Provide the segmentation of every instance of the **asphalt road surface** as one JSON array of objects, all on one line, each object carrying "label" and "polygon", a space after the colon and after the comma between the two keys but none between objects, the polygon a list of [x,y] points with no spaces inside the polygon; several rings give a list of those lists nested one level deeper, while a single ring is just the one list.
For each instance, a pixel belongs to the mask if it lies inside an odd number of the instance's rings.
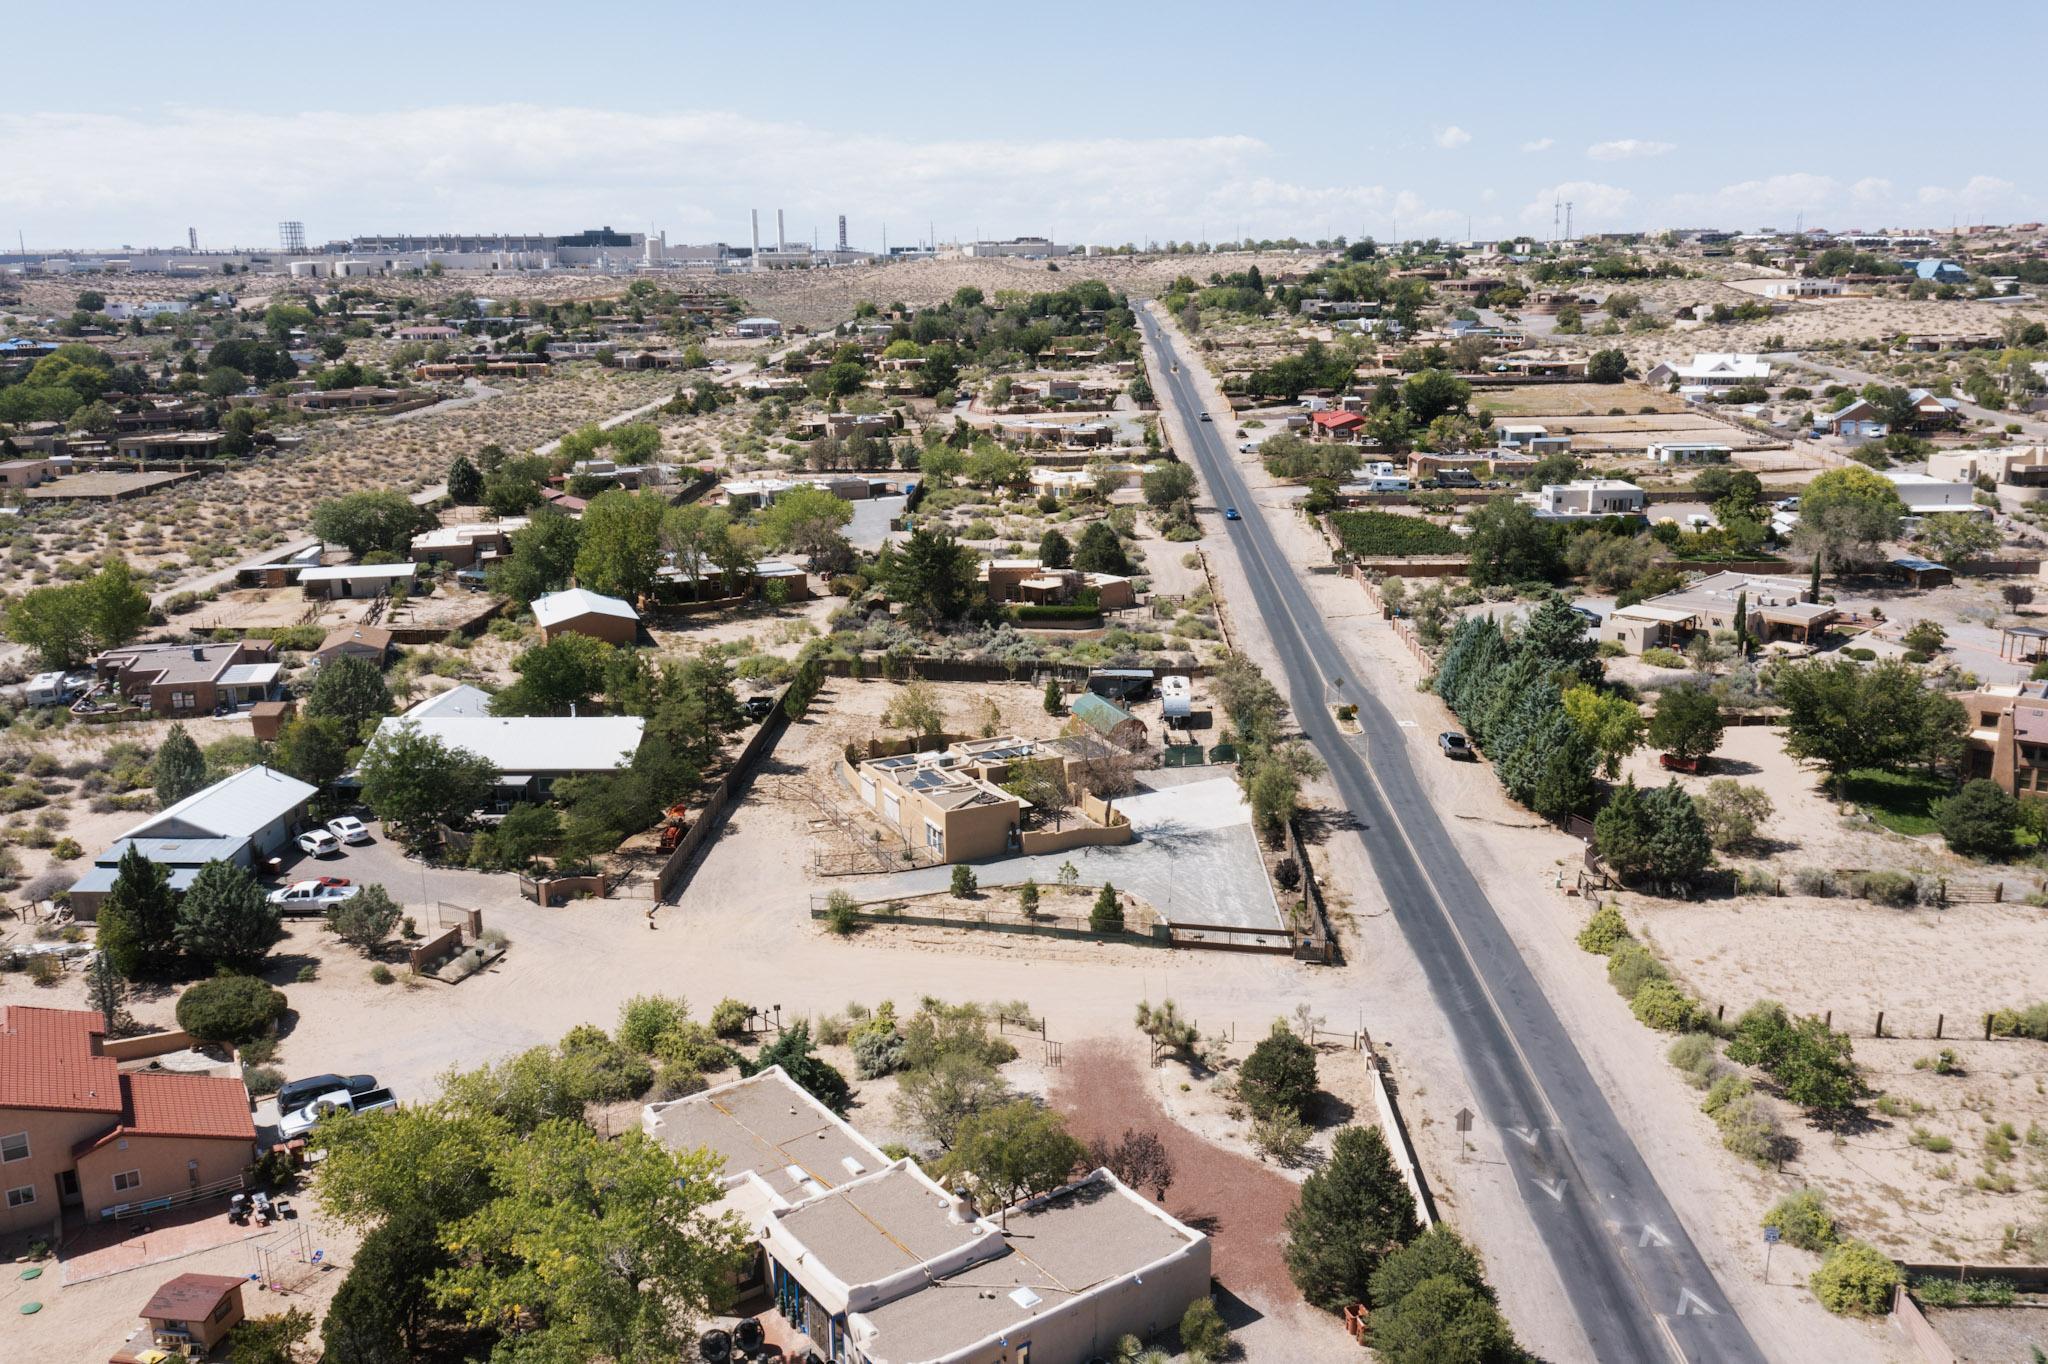
[{"label": "asphalt road surface", "polygon": [[[1181,412],[1196,464],[1219,507],[1237,507],[1243,519],[1224,522],[1285,671],[1284,685],[1301,728],[1323,756],[1407,939],[1453,1027],[1483,1122],[1494,1124],[1526,1204],[1598,1361],[1676,1360],[1738,1364],[1764,1359],[1612,1110],[1415,778],[1402,731],[1346,659],[1278,545],[1215,426],[1197,419],[1203,404],[1169,338],[1149,313],[1139,311],[1140,325],[1160,360],[1161,399]],[[1356,703],[1363,734],[1349,738],[1335,726],[1331,706]]]}]

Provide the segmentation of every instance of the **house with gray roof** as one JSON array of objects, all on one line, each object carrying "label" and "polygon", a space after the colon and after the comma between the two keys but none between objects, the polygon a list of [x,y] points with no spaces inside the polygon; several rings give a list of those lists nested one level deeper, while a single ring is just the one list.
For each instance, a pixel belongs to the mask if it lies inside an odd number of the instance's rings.
[{"label": "house with gray roof", "polygon": [[200,868],[213,861],[226,861],[260,875],[308,819],[308,806],[319,788],[264,766],[252,766],[169,806],[129,829],[102,852],[69,893],[73,912],[89,922],[114,884],[122,856],[131,846],[169,871],[172,890],[186,890]]},{"label": "house with gray roof", "polygon": [[643,1111],[643,1129],[672,1148],[704,1150],[723,1159],[721,1209],[740,1216],[757,1250],[738,1288],[807,1337],[814,1355],[855,1364],[968,1364],[1001,1359],[1063,1361],[1109,1356],[1125,1334],[1148,1338],[1176,1324],[1192,1302],[1210,1293],[1210,1241],[1099,1168],[1051,1192],[987,1214],[965,1192],[943,1189],[911,1159],[892,1160],[776,1068]]}]

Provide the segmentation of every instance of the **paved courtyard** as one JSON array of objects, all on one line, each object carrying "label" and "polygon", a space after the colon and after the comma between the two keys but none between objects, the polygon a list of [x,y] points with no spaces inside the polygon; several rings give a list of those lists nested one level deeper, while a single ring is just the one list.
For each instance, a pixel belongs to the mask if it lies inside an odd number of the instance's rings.
[{"label": "paved courtyard", "polygon": [[[1108,881],[1148,902],[1167,921],[1226,929],[1279,929],[1285,924],[1267,878],[1248,809],[1233,777],[1223,776],[1163,785],[1120,799],[1115,806],[1131,820],[1136,839],[1125,846],[1080,848],[1067,853],[1001,859],[984,864],[983,879],[1052,881],[1063,863],[1072,861],[1086,884]],[[917,894],[946,889],[951,867],[942,865],[862,880],[858,884],[862,898]],[[1151,773],[1147,781],[1179,774]]]}]

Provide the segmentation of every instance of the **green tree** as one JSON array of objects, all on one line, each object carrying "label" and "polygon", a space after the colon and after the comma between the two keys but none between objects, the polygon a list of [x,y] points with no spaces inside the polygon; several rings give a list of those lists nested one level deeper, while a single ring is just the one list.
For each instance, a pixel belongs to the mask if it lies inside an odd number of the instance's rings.
[{"label": "green tree", "polygon": [[577,583],[591,591],[635,601],[652,592],[662,560],[662,533],[667,504],[659,495],[614,489],[591,499],[583,515],[580,545],[575,560]]},{"label": "green tree", "polygon": [[1588,377],[1592,382],[1605,384],[1620,383],[1626,376],[1628,364],[1626,354],[1618,349],[1608,348],[1593,352],[1588,359]]},{"label": "green tree", "polygon": [[477,505],[483,494],[483,475],[467,456],[459,455],[450,465],[446,480],[448,498],[457,506]]},{"label": "green tree", "polygon": [[906,731],[920,737],[938,736],[945,731],[946,717],[942,701],[936,689],[931,683],[920,680],[912,680],[901,685],[883,712],[882,721],[885,726]]},{"label": "green tree", "polygon": [[1415,427],[1426,427],[1440,415],[1466,411],[1471,393],[1471,384],[1442,369],[1425,369],[1410,376],[1401,387],[1401,401]]},{"label": "green tree", "polygon": [[1687,684],[1667,687],[1661,692],[1647,731],[1648,741],[1653,748],[1685,760],[1698,760],[1711,754],[1720,744],[1724,729],[1718,700],[1704,687]]},{"label": "green tree", "polygon": [[1631,781],[1616,789],[1595,820],[1595,846],[1603,860],[1625,881],[1653,875],[1662,882],[1684,881],[1711,863],[1711,842],[1691,797],[1674,783],[1644,792]]},{"label": "green tree", "polygon": [[401,723],[379,735],[369,744],[358,767],[365,800],[381,820],[417,842],[439,824],[458,824],[487,799],[498,774],[489,760],[420,732],[416,723]]},{"label": "green tree", "polygon": [[327,916],[329,925],[341,939],[368,955],[375,956],[388,940],[402,916],[402,910],[380,883],[362,886],[358,894],[331,907]]},{"label": "green tree", "polygon": [[272,948],[284,935],[279,907],[268,902],[266,894],[246,869],[226,861],[210,861],[200,869],[178,906],[175,937],[185,953],[208,970],[251,972],[260,967]]},{"label": "green tree", "polygon": [[850,1086],[837,1069],[816,1056],[808,1022],[800,1021],[762,1048],[751,1063],[743,1062],[741,1068],[746,1075],[758,1074],[773,1066],[780,1066],[790,1079],[835,1112],[843,1112],[851,1098]]},{"label": "green tree", "polygon": [[287,996],[256,977],[247,975],[226,975],[200,981],[186,989],[177,1000],[175,1015],[179,1027],[201,1042],[242,1044],[269,1035],[288,1008]]},{"label": "green tree", "polygon": [[305,715],[313,719],[333,719],[350,742],[360,738],[375,722],[390,714],[394,703],[379,667],[370,660],[345,654],[326,661],[319,668],[305,704]]},{"label": "green tree", "polygon": [[1125,923],[1121,902],[1112,884],[1105,881],[1092,905],[1089,918],[1090,930],[1096,933],[1120,933],[1124,931]]},{"label": "green tree", "polygon": [[1565,692],[1561,700],[1566,713],[1584,741],[1600,756],[1605,776],[1611,781],[1618,777],[1622,761],[1641,746],[1645,727],[1640,710],[1625,697],[1579,685]]},{"label": "green tree", "polygon": [[1977,779],[1965,783],[1958,793],[1941,804],[1937,811],[1937,826],[1952,850],[1961,854],[2000,857],[2012,851],[2019,814],[2018,802],[1995,782],[1987,779]]},{"label": "green tree", "polygon": [[1386,1257],[1414,1238],[1419,1230],[1413,1196],[1396,1168],[1378,1128],[1351,1126],[1337,1132],[1329,1162],[1306,1178],[1297,1203],[1286,1216],[1287,1241],[1284,1255],[1292,1280],[1311,1304],[1332,1313],[1369,1298],[1371,1279]]},{"label": "green tree", "polygon": [[323,542],[342,545],[359,558],[375,550],[402,556],[408,551],[412,538],[425,524],[423,513],[402,493],[387,489],[352,492],[317,503],[311,522],[315,533]]},{"label": "green tree", "polygon": [[168,868],[147,858],[133,841],[122,851],[114,883],[97,914],[96,945],[111,961],[116,972],[126,979],[159,978],[169,973],[177,962],[177,897],[170,887]]},{"label": "green tree", "polygon": [[335,1364],[405,1364],[423,1356],[423,1334],[437,1315],[429,1282],[455,1267],[456,1260],[440,1244],[441,1229],[427,1209],[412,1207],[403,1209],[365,1236],[350,1260],[347,1276],[335,1293],[321,1328],[327,1360]]},{"label": "green tree", "polygon": [[1193,495],[1196,480],[1193,468],[1178,462],[1161,462],[1153,465],[1142,477],[1141,484],[1143,495],[1148,505],[1155,509],[1163,509]]},{"label": "green tree", "polygon": [[1952,567],[1989,553],[2003,545],[2003,536],[1992,518],[1965,513],[1932,514],[1922,518],[1917,535],[1921,547],[1939,562]]},{"label": "green tree", "polygon": [[[505,460],[485,474],[483,500],[493,514],[502,517],[516,516],[536,507],[542,502],[541,490],[551,471],[550,461],[536,456],[522,456]],[[568,454],[570,437],[564,437],[558,454],[564,458]]]},{"label": "green tree", "polygon": [[763,541],[772,548],[816,560],[832,554],[844,544],[841,532],[853,517],[850,503],[823,489],[807,486],[794,488],[781,495],[758,516],[758,523]]},{"label": "green tree", "polygon": [[1919,671],[1898,659],[1863,666],[1850,659],[1816,659],[1779,667],[1772,676],[1772,689],[1786,712],[1786,751],[1797,759],[1822,765],[1831,787],[1838,790],[1850,771],[1864,767],[1891,767],[1945,746],[1955,726],[1956,703],[1944,695],[1927,691]]},{"label": "green tree", "polygon": [[646,423],[628,423],[611,429],[608,434],[608,441],[617,462],[627,465],[646,465],[659,454],[662,443],[661,431],[657,426]]},{"label": "green tree", "polygon": [[1129,559],[1115,530],[1105,519],[1088,524],[1074,552],[1073,567],[1082,572],[1128,576],[1132,570]]},{"label": "green tree", "polygon": [[961,1051],[946,1051],[929,1064],[906,1071],[900,1080],[894,1107],[898,1121],[941,1151],[950,1151],[956,1143],[962,1123],[1011,1099],[1011,1090],[991,1062],[981,1056]]},{"label": "green tree", "polygon": [[1072,547],[1068,539],[1056,526],[1048,529],[1042,537],[1039,545],[1038,556],[1042,565],[1047,568],[1067,568],[1072,562]]},{"label": "green tree", "polygon": [[154,758],[152,766],[155,793],[160,807],[168,807],[203,789],[206,784],[206,766],[204,757],[181,723],[174,723]]},{"label": "green tree", "polygon": [[1048,677],[1043,697],[1043,707],[1047,715],[1054,716],[1060,715],[1065,708],[1064,698],[1057,679]]},{"label": "green tree", "polygon": [[1499,497],[1483,504],[1467,518],[1472,534],[1467,538],[1471,556],[1471,576],[1475,585],[1486,586],[1556,581],[1563,573],[1563,560],[1555,530],[1537,519],[1530,507],[1514,498]]},{"label": "green tree", "polygon": [[1813,479],[1801,496],[1799,521],[1793,533],[1794,543],[1832,565],[1857,565],[1874,561],[1882,544],[1896,538],[1905,509],[1895,485],[1880,475],[1859,465],[1825,472]]},{"label": "green tree", "polygon": [[496,1144],[489,1163],[493,1197],[474,1213],[443,1230],[444,1248],[490,1247],[490,1253],[462,1253],[432,1281],[435,1300],[480,1325],[531,1321],[517,1336],[517,1357],[538,1360],[678,1358],[692,1350],[698,1321],[724,1303],[746,1253],[739,1223],[711,1211],[722,1197],[717,1158],[703,1151],[676,1152],[635,1130],[609,1141],[581,1123],[550,1120],[524,1140]]},{"label": "green tree", "polygon": [[1449,1278],[1492,1298],[1478,1257],[1450,1226],[1440,1223],[1429,1228],[1400,1249],[1387,1256],[1370,1280],[1370,1303],[1375,1312],[1387,1311],[1429,1279]]},{"label": "green tree", "polygon": [[580,708],[587,709],[592,701],[606,690],[608,672],[618,651],[611,645],[594,637],[574,632],[561,634],[549,642],[530,647],[515,658],[512,666],[519,680],[492,696],[489,708],[493,715],[516,716],[566,716]]},{"label": "green tree", "polygon": [[46,586],[31,589],[6,604],[4,621],[6,637],[35,651],[41,665],[54,669],[71,668],[85,661],[92,648],[90,613],[83,595],[76,586]]},{"label": "green tree", "polygon": [[108,559],[99,571],[83,585],[91,638],[96,648],[103,650],[125,644],[134,638],[147,623],[151,607],[148,595],[135,585],[132,572],[125,559],[116,556]]},{"label": "green tree", "polygon": [[88,960],[85,971],[88,999],[95,1011],[99,1013],[107,1035],[114,1037],[121,1008],[127,997],[126,986],[109,952],[103,947]]},{"label": "green tree", "polygon": [[1448,1275],[1424,1279],[1390,1308],[1374,1314],[1371,1337],[1376,1355],[1388,1364],[1517,1364],[1524,1358],[1505,1319],[1484,1291]]},{"label": "green tree", "polygon": [[280,732],[272,751],[273,765],[299,779],[324,789],[347,769],[352,736],[344,721],[337,717],[301,715],[287,722]]},{"label": "green tree", "polygon": [[1226,1357],[1232,1348],[1231,1334],[1212,1298],[1203,1296],[1190,1303],[1180,1320],[1179,1335],[1182,1348],[1191,1364],[1211,1364]]},{"label": "green tree", "polygon": [[977,1190],[1005,1212],[1019,1201],[1049,1192],[1065,1184],[1086,1157],[1086,1147],[1067,1132],[1062,1118],[1027,1100],[1014,1101],[965,1118],[957,1128],[955,1145],[944,1167],[945,1173],[965,1176]]},{"label": "green tree", "polygon": [[1316,1052],[1283,1021],[1278,1021],[1247,1057],[1240,1068],[1239,1095],[1255,1118],[1266,1119],[1283,1112],[1301,1118],[1318,1090]]},{"label": "green tree", "polygon": [[245,1318],[232,1329],[222,1343],[225,1364],[296,1364],[302,1344],[312,1333],[315,1322],[311,1313],[293,1306],[282,1313]]},{"label": "green tree", "polygon": [[510,553],[489,570],[491,588],[523,607],[536,598],[566,587],[574,574],[582,539],[582,523],[550,505],[534,507],[527,525],[510,535]]},{"label": "green tree", "polygon": [[932,623],[956,619],[967,611],[974,592],[975,555],[946,531],[935,531],[916,527],[894,555],[889,581],[889,592],[911,618]]}]

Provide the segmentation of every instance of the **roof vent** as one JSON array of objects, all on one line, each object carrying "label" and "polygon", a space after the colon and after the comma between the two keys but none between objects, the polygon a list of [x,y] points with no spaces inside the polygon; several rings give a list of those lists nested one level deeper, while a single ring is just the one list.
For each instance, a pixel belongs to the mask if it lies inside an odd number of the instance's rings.
[{"label": "roof vent", "polygon": [[1027,1286],[1019,1286],[1008,1294],[1009,1299],[1020,1308],[1030,1310],[1041,1304],[1042,1298]]}]

